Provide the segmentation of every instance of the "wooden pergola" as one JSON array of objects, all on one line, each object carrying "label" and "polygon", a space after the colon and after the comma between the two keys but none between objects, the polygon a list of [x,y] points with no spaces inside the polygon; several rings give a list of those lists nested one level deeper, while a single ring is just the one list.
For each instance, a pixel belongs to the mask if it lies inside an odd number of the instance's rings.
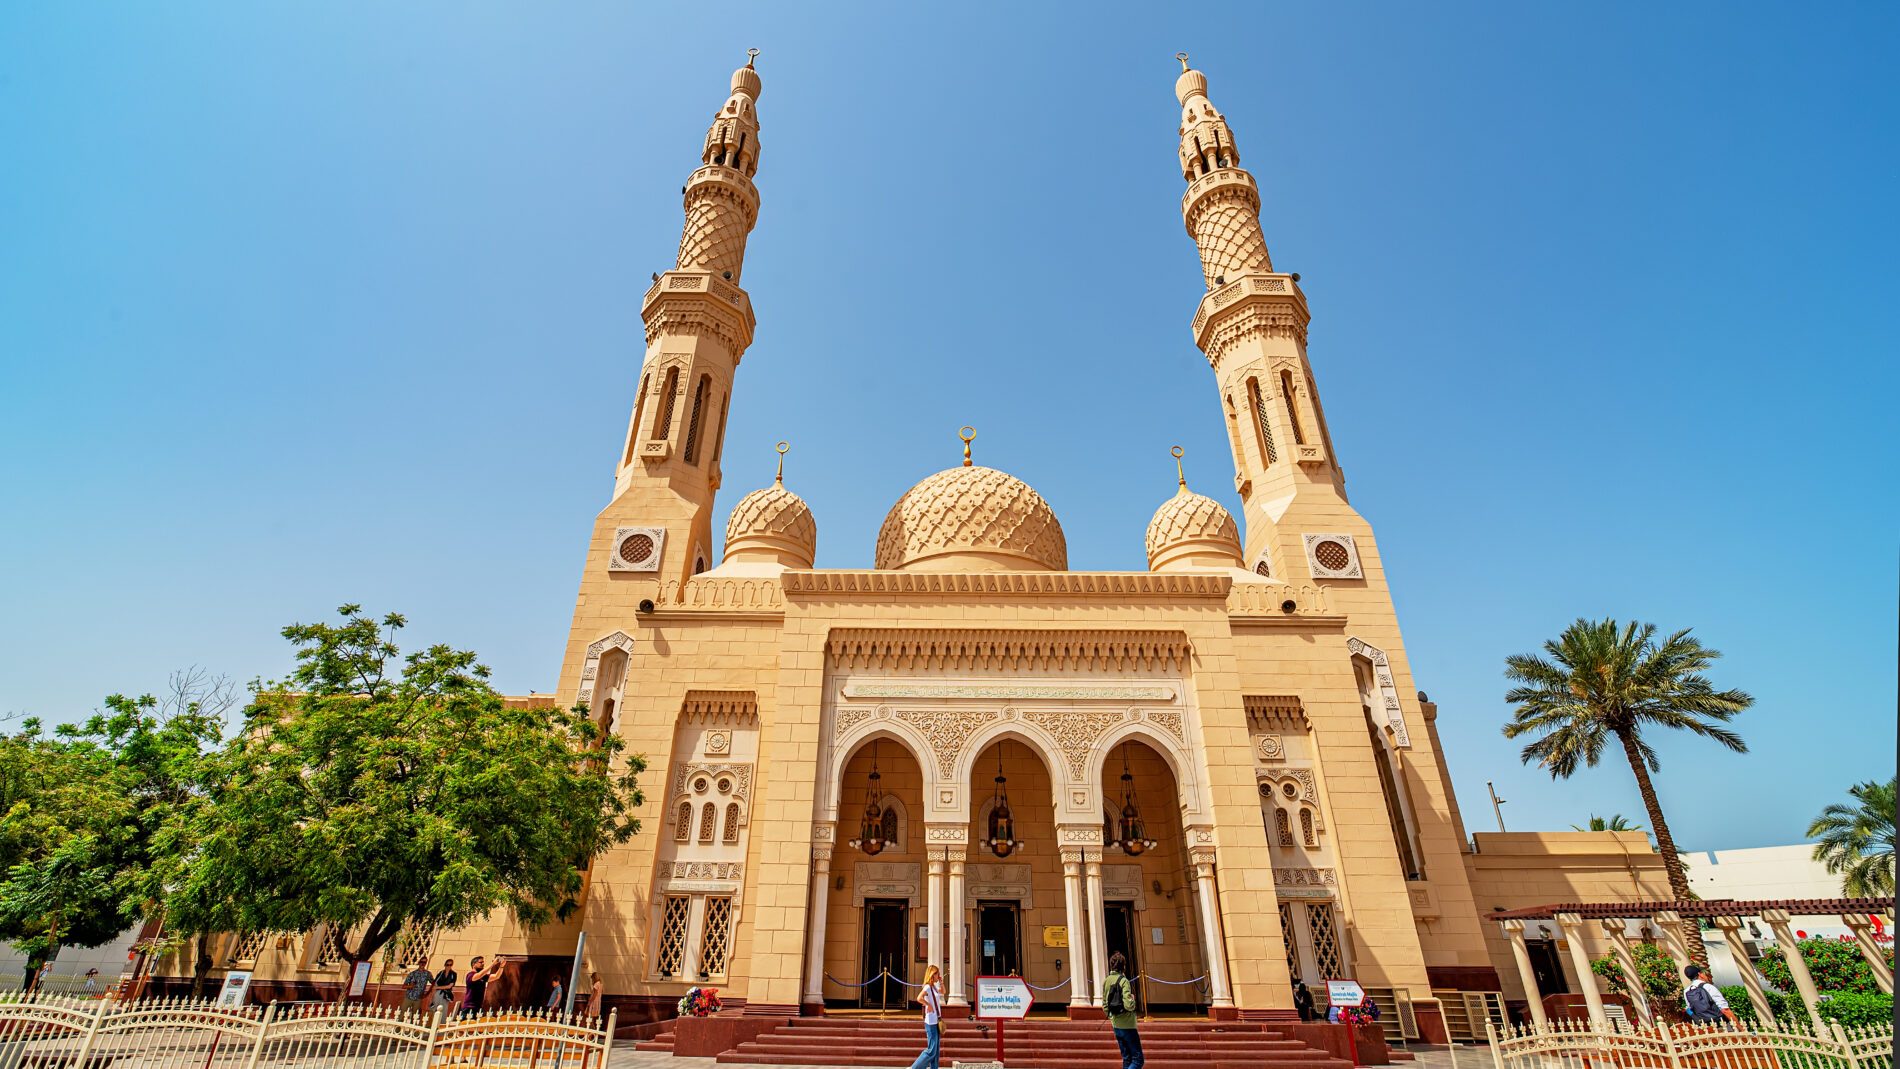
[{"label": "wooden pergola", "polygon": [[1599,903],[1562,903],[1488,913],[1486,918],[1500,923],[1510,944],[1533,1019],[1540,1029],[1548,1025],[1524,935],[1526,921],[1551,920],[1564,934],[1593,1028],[1609,1028],[1602,997],[1581,938],[1587,921],[1597,921],[1605,933],[1639,1014],[1653,1020],[1624,924],[1630,920],[1647,923],[1660,933],[1665,950],[1678,962],[1690,961],[1688,922],[1706,918],[1721,932],[1740,971],[1758,1021],[1772,1027],[1776,1022],[1759,975],[1749,963],[1741,933],[1748,917],[1757,917],[1771,929],[1786,958],[1793,981],[1814,1025],[1820,1027],[1819,996],[1792,931],[1792,916],[1837,915],[1850,931],[1882,991],[1893,994],[1893,972],[1874,933],[1873,916],[1884,915],[1891,928],[1895,898],[1860,898],[1756,900],[1721,899]]}]

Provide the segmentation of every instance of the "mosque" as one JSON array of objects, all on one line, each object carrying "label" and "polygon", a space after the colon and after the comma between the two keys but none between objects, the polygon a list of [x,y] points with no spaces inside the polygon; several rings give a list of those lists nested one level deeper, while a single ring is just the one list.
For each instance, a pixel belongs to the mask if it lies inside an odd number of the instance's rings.
[{"label": "mosque", "polygon": [[928,964],[942,967],[952,1015],[965,1013],[973,976],[1019,974],[1072,1017],[1100,1016],[1098,982],[1109,954],[1122,952],[1145,977],[1148,1003],[1222,1020],[1290,1017],[1294,982],[1356,977],[1408,1034],[1439,1041],[1525,994],[1503,935],[1483,915],[1523,903],[1659,896],[1660,864],[1632,858],[1632,836],[1510,837],[1488,855],[1465,835],[1435,721],[1405,651],[1374,531],[1349,502],[1306,343],[1310,309],[1297,275],[1275,271],[1261,224],[1261,195],[1203,73],[1181,59],[1179,146],[1183,222],[1201,257],[1206,293],[1187,318],[1228,433],[1240,516],[1186,485],[1158,503],[1146,532],[1146,572],[1071,571],[1060,519],[1034,487],[973,460],[967,428],[963,462],[920,481],[892,504],[866,565],[814,569],[818,519],[783,477],[717,510],[728,402],[756,324],[743,276],[748,237],[760,210],[760,76],[751,62],[735,72],[686,185],[677,267],[657,276],[641,301],[646,344],[611,498],[594,523],[555,700],[583,702],[648,763],[643,833],[595,861],[574,920],[529,933],[502,919],[430,938],[436,958],[500,951],[563,971],[579,934],[622,1022],[664,1017],[689,986],[714,986],[744,1014],[787,1016],[902,1004]]}]

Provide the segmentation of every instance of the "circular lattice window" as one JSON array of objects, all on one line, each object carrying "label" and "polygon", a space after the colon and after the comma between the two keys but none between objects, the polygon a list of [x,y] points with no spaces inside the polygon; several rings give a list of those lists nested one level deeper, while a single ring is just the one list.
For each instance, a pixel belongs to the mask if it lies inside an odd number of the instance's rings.
[{"label": "circular lattice window", "polygon": [[1290,799],[1295,799],[1298,795],[1298,788],[1296,784],[1290,781],[1282,784],[1281,791],[1284,796]]},{"label": "circular lattice window", "polygon": [[718,789],[720,793],[725,794],[731,793],[732,787],[732,781],[727,778],[721,778],[718,782]]},{"label": "circular lattice window", "polygon": [[693,788],[696,793],[702,794],[706,792],[709,786],[709,781],[702,777],[696,779],[693,784]]},{"label": "circular lattice window", "polygon": [[1351,554],[1341,542],[1326,540],[1318,543],[1314,549],[1314,557],[1327,570],[1337,572],[1347,570],[1351,564]]},{"label": "circular lattice window", "polygon": [[627,564],[638,565],[646,562],[654,554],[655,546],[653,538],[649,535],[641,533],[629,535],[620,542],[618,549],[619,556]]}]

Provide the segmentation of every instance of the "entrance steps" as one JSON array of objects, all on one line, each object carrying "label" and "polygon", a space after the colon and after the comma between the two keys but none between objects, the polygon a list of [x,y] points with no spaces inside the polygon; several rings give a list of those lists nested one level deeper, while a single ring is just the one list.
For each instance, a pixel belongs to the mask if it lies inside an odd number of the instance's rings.
[{"label": "entrance steps", "polygon": [[[717,1056],[719,1062],[794,1066],[901,1067],[909,1066],[924,1045],[921,1020],[877,1020],[829,1017],[796,1018]],[[1274,1032],[1270,1024],[1195,1020],[1155,1020],[1140,1028],[1148,1069],[1350,1069],[1348,1062]],[[1032,1018],[1007,1024],[1006,1052],[1009,1069],[1120,1069],[1121,1061],[1113,1033],[1106,1022]],[[993,1023],[954,1019],[943,1024],[942,1063],[947,1069],[955,1061],[992,1061],[996,1055]],[[671,1049],[661,1038],[640,1044],[642,1050]]]}]

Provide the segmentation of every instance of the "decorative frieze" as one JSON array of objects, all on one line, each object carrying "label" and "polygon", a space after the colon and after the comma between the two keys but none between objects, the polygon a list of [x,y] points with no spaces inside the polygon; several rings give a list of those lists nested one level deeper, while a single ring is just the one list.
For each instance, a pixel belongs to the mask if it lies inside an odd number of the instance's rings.
[{"label": "decorative frieze", "polygon": [[[893,668],[907,670],[978,668],[1020,671],[1049,671],[1086,668],[1126,671],[1182,671],[1191,661],[1192,647],[1183,631],[1043,630],[881,628],[832,630],[827,641],[827,653],[836,664],[852,668]],[[785,577],[823,574],[790,572]],[[882,575],[908,575],[912,573],[871,573]]]},{"label": "decorative frieze", "polygon": [[841,694],[848,698],[965,699],[1145,701],[1175,701],[1178,697],[1177,689],[1167,685],[1104,685],[1082,684],[1056,686],[1025,684],[923,684],[867,681],[848,683],[841,688]]},{"label": "decorative frieze", "polygon": [[1363,657],[1370,663],[1384,717],[1392,732],[1394,743],[1401,748],[1410,748],[1409,734],[1387,654],[1355,637],[1347,637],[1347,648],[1352,654]]}]

